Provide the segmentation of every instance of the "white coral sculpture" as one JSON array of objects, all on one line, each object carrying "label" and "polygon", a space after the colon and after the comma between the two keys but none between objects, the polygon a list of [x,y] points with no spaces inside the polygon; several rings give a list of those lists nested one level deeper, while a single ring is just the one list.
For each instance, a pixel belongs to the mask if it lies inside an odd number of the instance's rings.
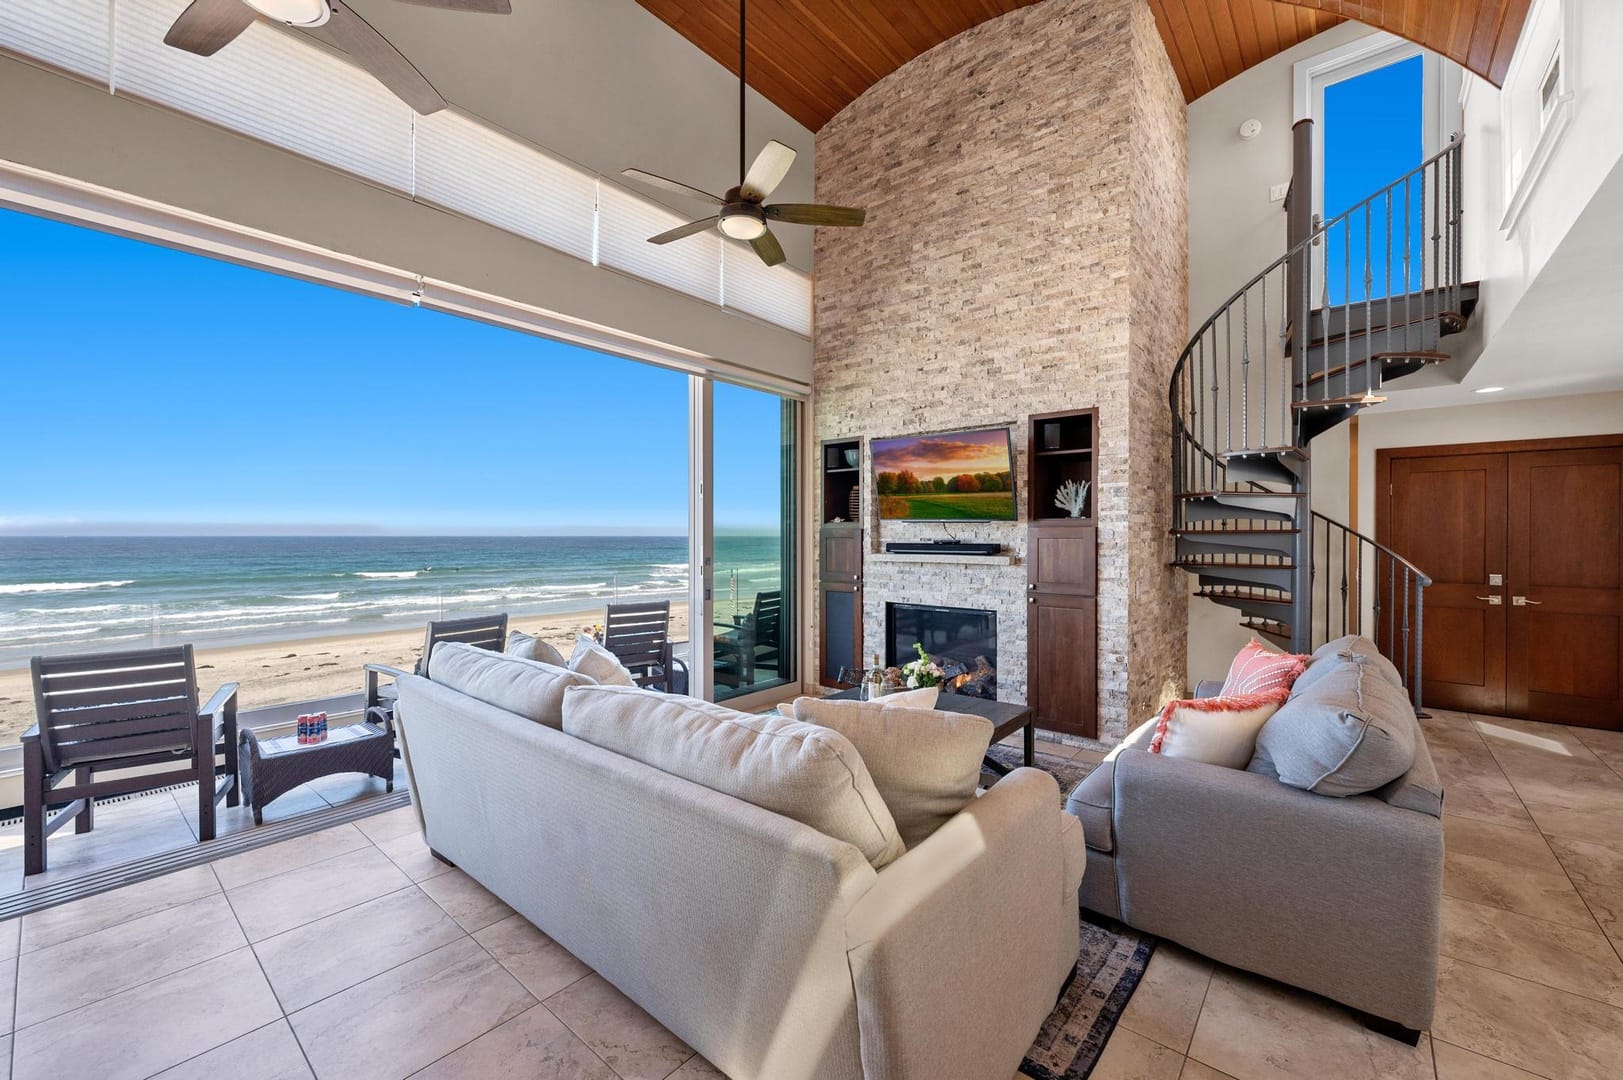
[{"label": "white coral sculpture", "polygon": [[1054,502],[1057,507],[1067,511],[1070,517],[1077,518],[1082,516],[1091,482],[1086,480],[1080,484],[1073,480],[1068,480],[1059,485]]}]

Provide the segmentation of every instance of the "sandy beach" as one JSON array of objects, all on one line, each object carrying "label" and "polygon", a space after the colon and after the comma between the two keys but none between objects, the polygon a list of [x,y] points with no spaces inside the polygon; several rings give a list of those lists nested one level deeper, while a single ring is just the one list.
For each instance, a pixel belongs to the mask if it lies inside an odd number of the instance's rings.
[{"label": "sandy beach", "polygon": [[[410,670],[421,653],[424,629],[418,627],[380,632],[197,649],[198,681],[204,698],[222,683],[240,682],[239,706],[242,710],[358,692],[364,688],[362,665],[372,661]],[[12,744],[35,720],[32,685],[27,667],[0,671],[0,745]],[[568,656],[578,631],[603,622],[603,608],[578,612],[513,617],[510,627],[546,639]],[[672,604],[672,638],[680,641],[688,638],[687,604]]]}]

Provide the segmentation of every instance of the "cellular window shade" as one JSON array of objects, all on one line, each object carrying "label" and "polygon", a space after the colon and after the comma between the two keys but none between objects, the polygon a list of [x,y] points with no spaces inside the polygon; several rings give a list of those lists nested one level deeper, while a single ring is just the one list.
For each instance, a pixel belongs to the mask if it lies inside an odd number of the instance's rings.
[{"label": "cellular window shade", "polygon": [[416,119],[416,193],[417,197],[587,260],[592,260],[598,178],[451,109]]},{"label": "cellular window shade", "polygon": [[189,0],[118,0],[114,9],[116,47],[112,82],[116,91],[142,97],[399,190],[411,190],[411,110],[367,73],[295,31],[276,28],[261,20],[212,57],[204,58],[164,45],[163,36]]},{"label": "cellular window shade", "polygon": [[612,267],[719,305],[720,301],[720,267],[722,238],[713,230],[662,245],[650,244],[647,239],[709,212],[702,206],[696,208],[692,217],[686,217],[605,181],[599,190],[599,264]]},{"label": "cellular window shade", "polygon": [[55,67],[106,84],[109,68],[110,20],[110,0],[0,0],[0,48],[40,60]]},{"label": "cellular window shade", "polygon": [[812,328],[812,292],[810,276],[785,264],[767,267],[746,243],[726,240],[723,244],[723,303],[727,307],[750,314],[808,337]]}]

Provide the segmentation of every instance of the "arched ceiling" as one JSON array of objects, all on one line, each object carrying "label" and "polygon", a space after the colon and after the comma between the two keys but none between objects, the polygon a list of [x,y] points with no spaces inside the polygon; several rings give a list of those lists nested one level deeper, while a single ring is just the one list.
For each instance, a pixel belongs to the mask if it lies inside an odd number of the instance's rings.
[{"label": "arched ceiling", "polygon": [[[1191,101],[1248,68],[1346,19],[1354,19],[1413,40],[1453,59],[1497,85],[1501,83],[1531,0],[1148,0],[1187,99]],[[749,84],[813,132],[876,82],[920,54],[963,31],[1037,0],[750,0]],[[736,73],[738,0],[638,0],[639,4]]]}]

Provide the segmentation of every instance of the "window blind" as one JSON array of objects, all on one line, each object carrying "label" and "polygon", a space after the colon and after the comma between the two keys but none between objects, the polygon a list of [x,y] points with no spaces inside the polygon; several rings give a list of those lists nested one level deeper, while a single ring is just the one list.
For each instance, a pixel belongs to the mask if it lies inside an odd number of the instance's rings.
[{"label": "window blind", "polygon": [[108,78],[111,0],[0,0],[0,48],[43,61],[55,67],[105,84]]},{"label": "window blind", "polygon": [[[692,220],[609,183],[600,184],[599,211],[599,263],[609,266],[720,305],[721,301],[720,279],[722,238],[713,230],[662,245],[648,244],[648,238]],[[694,216],[707,212],[701,207]]]},{"label": "window blind", "polygon": [[338,56],[260,20],[212,57],[201,57],[165,45],[162,38],[189,0],[116,0],[113,89],[150,100],[403,191],[411,190],[411,110],[369,75]]},{"label": "window blind", "polygon": [[416,196],[589,261],[594,255],[594,220],[597,197],[597,178],[450,108],[416,120]]},{"label": "window blind", "polygon": [[747,244],[731,240],[723,242],[722,263],[723,301],[725,306],[747,313],[805,336],[810,336],[812,327],[812,293],[810,276],[785,264],[774,267],[767,267]]}]

